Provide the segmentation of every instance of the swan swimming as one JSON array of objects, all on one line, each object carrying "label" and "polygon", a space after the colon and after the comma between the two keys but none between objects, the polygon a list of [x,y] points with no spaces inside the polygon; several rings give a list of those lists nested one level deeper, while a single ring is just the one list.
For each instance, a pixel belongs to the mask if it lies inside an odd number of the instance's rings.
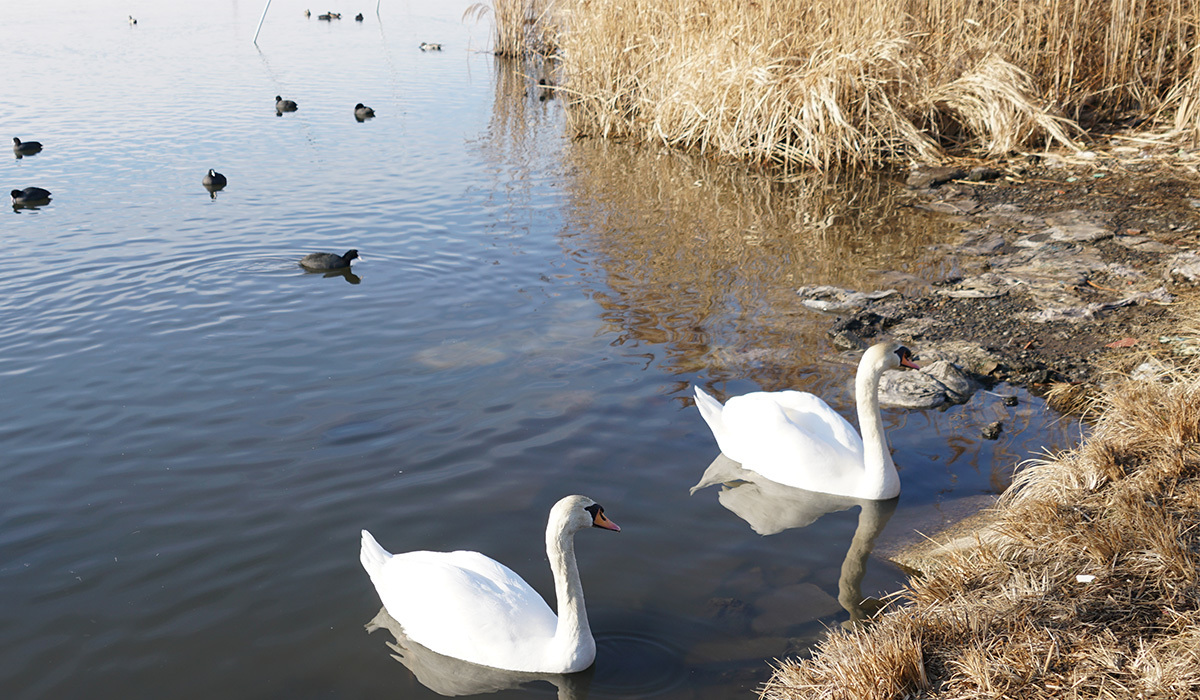
[{"label": "swan swimming", "polygon": [[902,366],[919,370],[909,350],[897,342],[875,344],[865,352],[859,364],[855,381],[857,410],[862,436],[823,400],[813,394],[797,391],[757,392],[730,398],[724,405],[696,386],[696,404],[724,454],[744,467],[781,484],[823,493],[875,500],[891,499],[900,493],[900,481],[884,435],[878,397],[879,380],[884,371]]},{"label": "swan swimming", "polygon": [[439,654],[498,669],[537,673],[573,673],[590,667],[597,651],[589,626],[574,548],[574,534],[593,526],[619,532],[620,528],[606,517],[602,507],[587,497],[576,495],[560,499],[550,511],[546,532],[546,550],[554,577],[558,617],[534,589],[508,567],[476,551],[439,552],[421,551],[390,554],[379,545],[369,532],[363,529],[360,560],[371,579],[387,612],[400,623],[409,638]]}]

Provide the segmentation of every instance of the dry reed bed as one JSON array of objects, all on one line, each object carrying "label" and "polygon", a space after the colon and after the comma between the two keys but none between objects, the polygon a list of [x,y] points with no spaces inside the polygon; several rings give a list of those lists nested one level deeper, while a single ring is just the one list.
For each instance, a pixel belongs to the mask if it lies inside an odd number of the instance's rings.
[{"label": "dry reed bed", "polygon": [[1174,117],[1178,129],[1200,136],[1200,64],[1195,59],[1200,0],[1109,0],[857,0],[560,0],[550,12],[530,10],[550,45],[559,49],[571,123],[577,134],[658,142],[726,157],[825,168],[844,163],[878,165],[891,161],[938,159],[948,151],[995,154],[1052,143],[1075,147],[1085,126],[1127,115]]},{"label": "dry reed bed", "polygon": [[850,632],[834,631],[809,660],[781,662],[761,695],[768,700],[807,698],[1065,698],[1200,698],[1200,373],[1159,381],[1128,381],[1105,391],[1093,434],[1078,450],[1031,465],[1022,472],[996,508],[996,524],[973,550],[947,554],[942,564],[911,581],[906,604],[879,617],[871,626]]}]

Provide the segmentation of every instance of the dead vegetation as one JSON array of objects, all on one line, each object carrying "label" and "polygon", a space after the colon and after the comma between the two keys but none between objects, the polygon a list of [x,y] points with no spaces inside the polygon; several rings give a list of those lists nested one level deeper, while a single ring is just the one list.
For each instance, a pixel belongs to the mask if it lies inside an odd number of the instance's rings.
[{"label": "dead vegetation", "polygon": [[[983,0],[975,3],[958,0],[755,0],[563,0],[544,9],[538,0],[495,0],[497,24],[516,23],[500,33],[521,34],[532,22],[561,59],[571,125],[577,134],[655,142],[743,160],[827,168],[844,163],[872,165],[909,160],[934,160],[948,153],[998,154],[1053,144],[1076,148],[1097,123],[1131,124],[1154,120],[1173,124],[1178,137],[1200,135],[1200,64],[1195,59],[1200,0],[1153,2],[1149,0]],[[502,21],[500,5],[518,5],[522,11],[505,13]]]},{"label": "dead vegetation", "polygon": [[1176,372],[1150,380],[1129,380],[1110,386],[1093,406],[1099,415],[1090,438],[1078,450],[1026,466],[997,506],[992,526],[980,532],[977,546],[950,552],[911,583],[902,604],[857,631],[833,631],[809,659],[782,661],[761,696],[769,700],[805,698],[1065,698],[1200,698],[1200,374]]}]

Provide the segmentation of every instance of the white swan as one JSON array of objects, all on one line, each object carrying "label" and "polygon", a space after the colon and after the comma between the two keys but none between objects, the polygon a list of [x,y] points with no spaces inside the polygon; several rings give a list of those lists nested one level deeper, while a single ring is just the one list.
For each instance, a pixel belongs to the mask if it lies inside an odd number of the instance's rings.
[{"label": "white swan", "polygon": [[576,495],[563,498],[551,509],[546,532],[546,548],[554,578],[558,617],[537,592],[509,568],[475,551],[441,552],[417,551],[392,555],[385,550],[363,529],[360,558],[388,613],[400,623],[409,638],[437,653],[493,668],[536,673],[571,673],[589,668],[595,657],[595,643],[589,627],[574,549],[574,533],[592,526],[620,532],[620,528],[606,517],[602,507],[586,497]]},{"label": "white swan", "polygon": [[697,405],[723,453],[746,468],[784,485],[825,493],[874,500],[891,499],[900,493],[900,482],[884,434],[877,393],[881,373],[901,366],[917,368],[908,349],[897,343],[879,343],[867,349],[859,364],[856,379],[856,400],[862,438],[849,423],[817,396],[799,391],[757,392],[730,398],[724,406],[697,386],[695,391]]}]

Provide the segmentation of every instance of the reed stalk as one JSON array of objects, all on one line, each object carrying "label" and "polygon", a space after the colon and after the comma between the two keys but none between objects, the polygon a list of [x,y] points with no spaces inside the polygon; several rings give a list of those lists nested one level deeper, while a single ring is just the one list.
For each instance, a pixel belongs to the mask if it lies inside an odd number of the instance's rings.
[{"label": "reed stalk", "polygon": [[538,11],[538,24],[560,50],[571,127],[576,134],[633,139],[691,149],[716,156],[826,168],[842,163],[873,165],[906,160],[930,160],[957,153],[999,154],[1056,144],[1076,149],[1085,131],[1099,122],[1172,118],[1183,133],[1200,137],[1200,66],[1196,60],[1200,0],[741,0],[562,0],[551,10]]}]

